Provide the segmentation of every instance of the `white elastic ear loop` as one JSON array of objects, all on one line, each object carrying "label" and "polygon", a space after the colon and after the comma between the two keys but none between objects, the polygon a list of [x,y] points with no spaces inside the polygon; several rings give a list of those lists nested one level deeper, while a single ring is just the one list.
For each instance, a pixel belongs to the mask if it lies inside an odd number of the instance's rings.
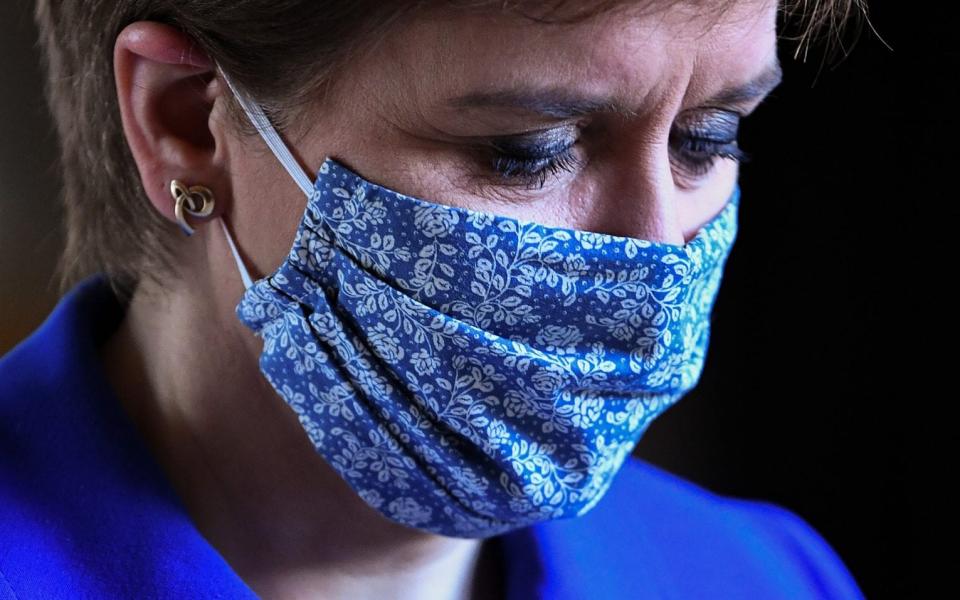
[{"label": "white elastic ear loop", "polygon": [[[235,86],[223,70],[218,67],[218,71],[252,123],[280,163],[294,180],[306,196],[310,198],[314,192],[314,187],[310,178],[302,167],[296,160],[274,127],[258,105],[245,97]],[[225,223],[221,217],[220,222],[241,276],[245,288],[249,288],[253,285],[253,281],[239,254],[233,239]]]},{"label": "white elastic ear loop", "polygon": [[239,254],[233,239],[222,217],[219,220],[223,231],[225,235],[241,276],[245,289],[249,289],[253,285],[253,281]]},{"label": "white elastic ear loop", "polygon": [[311,179],[302,167],[296,160],[262,110],[260,106],[246,98],[234,85],[228,76],[221,70],[221,76],[228,86],[254,126],[276,157],[308,198],[312,196],[314,189]]}]

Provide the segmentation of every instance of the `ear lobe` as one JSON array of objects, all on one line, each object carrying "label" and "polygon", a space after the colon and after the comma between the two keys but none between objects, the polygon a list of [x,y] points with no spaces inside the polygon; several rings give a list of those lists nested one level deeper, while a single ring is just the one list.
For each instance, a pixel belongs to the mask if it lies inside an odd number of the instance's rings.
[{"label": "ear lobe", "polygon": [[170,179],[181,179],[190,184],[201,184],[215,190],[224,188],[224,168],[217,163],[216,143],[217,135],[211,129],[212,121],[210,117],[219,87],[211,84],[215,77],[213,64],[188,36],[170,26],[153,22],[137,22],[128,26],[118,35],[114,50],[114,69],[118,100],[125,135],[137,166],[146,192],[155,208],[169,220],[175,221],[173,201],[169,192]]}]

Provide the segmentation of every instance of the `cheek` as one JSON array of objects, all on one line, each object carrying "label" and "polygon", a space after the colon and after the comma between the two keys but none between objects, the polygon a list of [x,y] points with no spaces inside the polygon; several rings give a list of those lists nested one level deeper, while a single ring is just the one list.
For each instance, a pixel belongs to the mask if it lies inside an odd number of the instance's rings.
[{"label": "cheek", "polygon": [[[655,218],[642,216],[638,206],[642,198],[636,194],[606,191],[599,178],[581,175],[535,191],[505,190],[491,186],[489,192],[472,195],[461,195],[450,204],[536,222],[549,226],[593,231],[636,237],[650,237],[642,230],[650,225],[642,220]],[[687,189],[674,185],[664,188],[672,205],[685,242],[689,242],[705,224],[718,215],[727,204],[737,182],[740,164],[732,160],[718,159],[709,175],[703,178],[696,187]],[[456,196],[457,191],[450,191],[451,195]],[[428,194],[426,198],[437,198]]]},{"label": "cheek", "polygon": [[683,229],[685,242],[689,242],[705,224],[718,214],[726,205],[736,185],[739,172],[739,164],[731,160],[718,160],[714,168],[714,173],[697,189],[690,191],[677,190],[676,196],[679,218]]},{"label": "cheek", "polygon": [[306,207],[306,197],[281,167],[266,169],[259,165],[259,170],[251,167],[249,176],[236,187],[244,192],[234,197],[233,225],[238,244],[246,255],[249,267],[255,271],[257,276],[271,274],[289,254]]}]

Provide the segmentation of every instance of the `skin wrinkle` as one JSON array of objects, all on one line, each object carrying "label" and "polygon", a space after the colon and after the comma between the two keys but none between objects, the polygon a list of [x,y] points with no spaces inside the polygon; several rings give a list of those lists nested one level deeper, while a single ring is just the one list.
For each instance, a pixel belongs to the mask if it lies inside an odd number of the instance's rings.
[{"label": "skin wrinkle", "polygon": [[[545,89],[532,88],[528,89],[519,86],[506,89],[481,90],[450,99],[446,107],[459,110],[490,107],[497,108],[516,107],[521,110],[535,113],[546,119],[568,119],[602,112],[613,113],[626,118],[635,118],[640,115],[634,108],[617,101],[615,96],[593,96],[576,94],[561,86]],[[761,98],[780,83],[782,71],[778,63],[773,63],[761,75],[747,83],[725,89],[710,98],[709,104],[730,107]]]},{"label": "skin wrinkle", "polygon": [[[382,39],[377,50],[351,64],[348,76],[283,134],[293,152],[312,176],[325,156],[332,156],[375,183],[428,201],[488,211],[560,226],[681,242],[721,209],[736,182],[737,165],[723,159],[705,176],[690,182],[672,161],[667,136],[681,112],[696,109],[718,90],[750,80],[775,58],[775,6],[764,0],[741,0],[713,28],[695,18],[698,9],[622,12],[575,25],[547,26],[499,15],[440,15],[415,20]],[[197,235],[179,240],[176,250],[178,273],[161,288],[143,284],[134,295],[121,327],[102,350],[109,381],[203,535],[262,598],[497,598],[496,590],[473,591],[474,582],[495,581],[496,570],[480,559],[479,541],[440,537],[390,522],[366,504],[313,449],[295,415],[264,379],[257,366],[262,343],[236,319],[234,311],[244,289],[218,223],[196,221]],[[176,110],[155,110],[158,101],[202,92],[177,80],[203,71],[180,60],[190,41],[162,35],[159,27],[141,27],[139,44],[121,34],[115,63],[125,131],[150,199],[159,213],[172,220],[167,184],[172,177],[210,186],[253,277],[271,274],[287,255],[306,203],[302,193],[259,138],[234,131],[224,86],[214,78],[198,98],[181,99]],[[466,146],[479,139],[557,127],[579,132],[577,150],[585,156],[581,172],[550,175],[541,191],[503,185]],[[494,89],[517,82],[595,93],[615,93],[634,112],[631,116],[611,114],[556,121],[508,111],[441,110],[447,100],[472,90]],[[182,137],[183,123],[207,123],[207,135]],[[206,147],[197,147],[190,139],[208,139]]]}]

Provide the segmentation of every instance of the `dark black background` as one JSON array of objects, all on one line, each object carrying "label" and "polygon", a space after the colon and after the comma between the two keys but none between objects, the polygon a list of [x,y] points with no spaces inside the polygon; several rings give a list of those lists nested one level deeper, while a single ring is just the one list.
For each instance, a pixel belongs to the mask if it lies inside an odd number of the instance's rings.
[{"label": "dark black background", "polygon": [[871,2],[870,19],[883,41],[866,24],[845,57],[812,54],[805,63],[792,57],[797,44],[782,40],[780,54],[786,81],[742,126],[741,145],[753,158],[742,167],[740,229],[717,301],[707,364],[699,386],[654,422],[638,446],[637,455],[721,493],[771,500],[795,511],[817,529],[841,556],[868,598],[909,598],[915,586],[908,532],[913,529],[905,479],[911,460],[912,419],[931,401],[915,385],[927,372],[906,367],[911,355],[930,356],[917,337],[938,320],[918,305],[937,296],[941,281],[919,278],[920,267],[937,259],[932,245],[913,240],[920,214],[941,216],[918,239],[940,238],[957,221],[955,208],[944,209],[945,199],[957,195],[947,167],[933,167],[956,135],[957,83],[960,77],[952,20],[926,3],[922,12],[900,3]]}]

